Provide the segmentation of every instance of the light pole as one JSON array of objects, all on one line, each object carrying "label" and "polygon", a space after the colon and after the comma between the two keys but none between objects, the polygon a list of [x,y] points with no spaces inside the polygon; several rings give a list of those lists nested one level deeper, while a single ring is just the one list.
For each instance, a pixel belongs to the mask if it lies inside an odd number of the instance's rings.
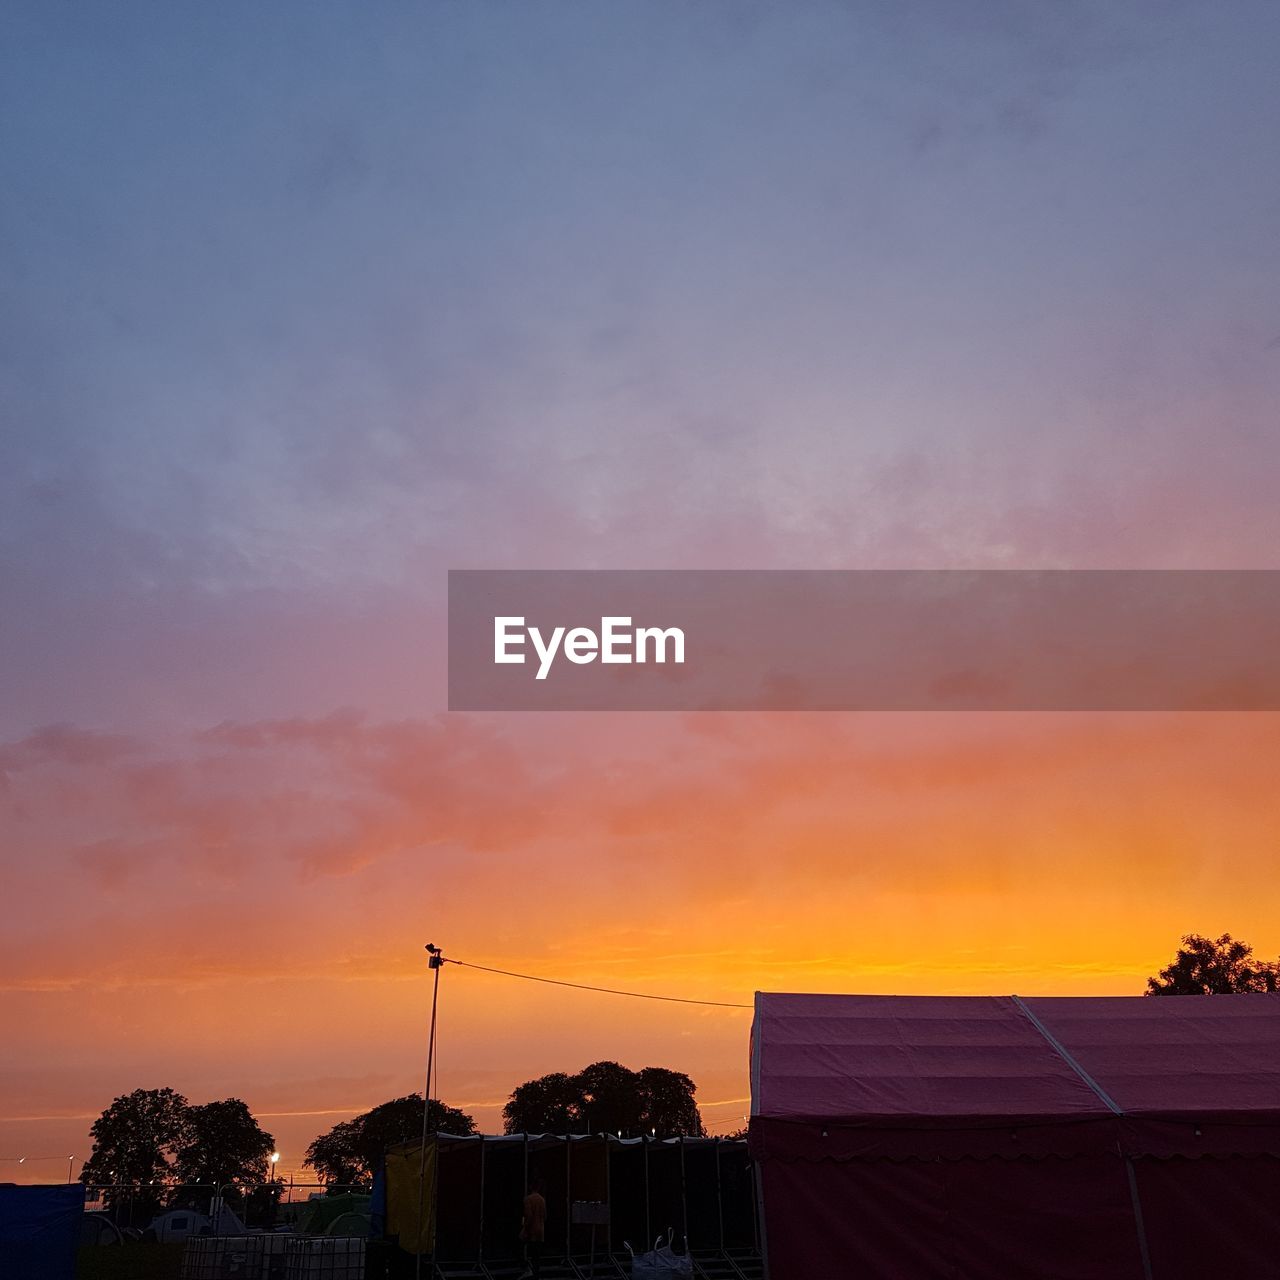
[{"label": "light pole", "polygon": [[417,1251],[415,1257],[415,1280],[421,1280],[422,1267],[425,1201],[425,1161],[429,1122],[429,1115],[436,1029],[438,995],[440,972],[445,961],[440,948],[428,942],[425,947],[429,955],[429,969],[434,972],[428,1046],[426,1081],[424,1092],[423,1122],[420,1150],[419,1178],[418,1231]]},{"label": "light pole", "polygon": [[276,1224],[280,1196],[276,1192],[275,1188],[276,1180],[276,1167],[280,1158],[279,1150],[273,1150],[269,1157],[269,1189],[267,1202],[262,1211],[268,1216],[267,1220],[272,1227]]}]

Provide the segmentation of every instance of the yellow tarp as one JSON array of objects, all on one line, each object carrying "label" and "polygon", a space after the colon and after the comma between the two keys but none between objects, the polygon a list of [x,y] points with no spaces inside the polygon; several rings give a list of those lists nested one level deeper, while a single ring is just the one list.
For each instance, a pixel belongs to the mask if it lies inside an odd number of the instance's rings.
[{"label": "yellow tarp", "polygon": [[411,1253],[431,1253],[434,1247],[437,1164],[437,1149],[434,1136],[429,1136],[425,1150],[425,1160],[420,1143],[413,1143],[390,1149],[386,1156],[387,1230],[389,1235],[398,1236],[400,1247]]}]

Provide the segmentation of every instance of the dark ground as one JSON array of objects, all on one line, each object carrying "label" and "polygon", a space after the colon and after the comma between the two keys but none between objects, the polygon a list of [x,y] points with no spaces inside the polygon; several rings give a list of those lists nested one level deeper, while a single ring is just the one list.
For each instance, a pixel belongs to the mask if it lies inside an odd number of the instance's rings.
[{"label": "dark ground", "polygon": [[79,1249],[77,1264],[76,1280],[175,1280],[179,1277],[183,1248],[182,1244],[153,1244],[134,1243],[117,1246],[90,1246]]}]

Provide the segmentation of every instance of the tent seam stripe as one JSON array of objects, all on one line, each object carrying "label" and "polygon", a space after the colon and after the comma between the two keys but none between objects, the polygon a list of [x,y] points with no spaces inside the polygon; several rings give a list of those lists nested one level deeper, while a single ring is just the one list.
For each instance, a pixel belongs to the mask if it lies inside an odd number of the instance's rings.
[{"label": "tent seam stripe", "polygon": [[1115,1116],[1124,1116],[1125,1112],[1052,1033],[1016,993],[1011,998],[1016,1006],[1060,1057],[1109,1109]]},{"label": "tent seam stripe", "polygon": [[[1018,995],[1014,993],[1012,1001],[1060,1057],[1112,1112],[1117,1117],[1125,1117],[1125,1112],[1071,1054]],[[1140,1259],[1144,1280],[1153,1280],[1153,1272],[1143,1211],[1133,1161],[1118,1141],[1117,1148],[1124,1161]]]}]

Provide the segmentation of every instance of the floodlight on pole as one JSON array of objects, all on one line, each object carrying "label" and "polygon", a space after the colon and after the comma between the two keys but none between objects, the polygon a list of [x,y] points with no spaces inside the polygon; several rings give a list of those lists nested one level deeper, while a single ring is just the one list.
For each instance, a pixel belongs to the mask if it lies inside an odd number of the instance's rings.
[{"label": "floodlight on pole", "polygon": [[426,943],[425,948],[429,955],[428,968],[434,973],[429,1031],[422,1131],[419,1159],[418,1239],[415,1260],[415,1280],[422,1280],[422,1257],[425,1204],[425,1169],[435,1043],[440,970],[446,961],[441,949],[432,943]]}]

